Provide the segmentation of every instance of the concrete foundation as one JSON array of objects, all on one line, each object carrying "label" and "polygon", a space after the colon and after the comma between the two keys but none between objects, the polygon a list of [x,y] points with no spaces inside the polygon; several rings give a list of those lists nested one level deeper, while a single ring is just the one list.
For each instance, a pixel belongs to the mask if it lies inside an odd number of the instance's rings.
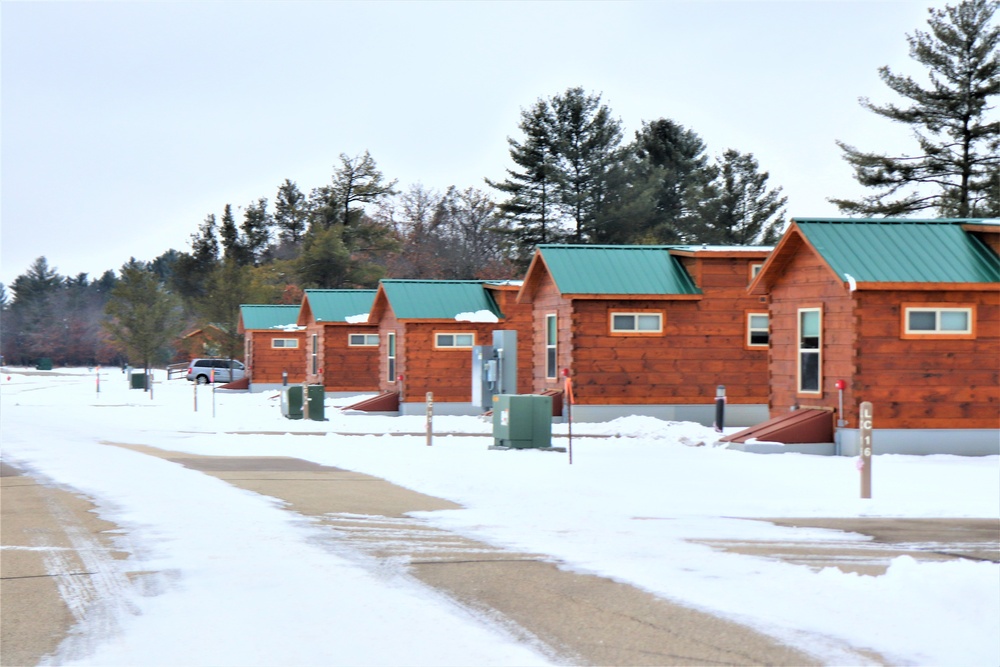
[{"label": "concrete foundation", "polygon": [[[572,417],[574,422],[604,422],[631,415],[648,416],[667,421],[682,421],[695,422],[707,426],[713,426],[715,418],[715,404],[697,405],[682,404],[674,405],[582,405],[573,404],[572,409]],[[747,427],[766,421],[769,417],[768,407],[764,404],[727,404],[724,413],[725,427]]]},{"label": "concrete foundation", "polygon": [[[897,454],[920,455],[945,454],[972,456],[1000,455],[1000,429],[874,429],[872,433],[872,446],[874,454]],[[839,428],[835,435],[838,454],[845,456],[857,456],[860,452],[858,429]]]},{"label": "concrete foundation", "polygon": [[[479,406],[469,403],[439,402],[435,401],[433,405],[433,414],[445,416],[476,416],[484,414],[484,410]],[[427,409],[427,405],[425,401],[418,402],[400,402],[400,408],[399,415],[402,416],[426,415]]]}]

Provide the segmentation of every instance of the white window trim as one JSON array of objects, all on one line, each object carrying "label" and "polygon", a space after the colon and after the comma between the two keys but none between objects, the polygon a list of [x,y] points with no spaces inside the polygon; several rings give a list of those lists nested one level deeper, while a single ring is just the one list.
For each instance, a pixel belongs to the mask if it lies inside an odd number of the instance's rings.
[{"label": "white window trim", "polygon": [[[747,348],[756,348],[765,349],[769,347],[769,328],[770,320],[768,312],[760,311],[750,311],[746,313],[746,336],[745,343]],[[753,316],[763,316],[768,318],[768,329],[752,328],[751,323]],[[761,331],[768,334],[768,343],[764,344],[756,343],[752,343],[752,334]]]},{"label": "white window trim", "polygon": [[[822,363],[823,333],[823,313],[821,307],[799,308],[797,314],[797,338],[796,342],[797,394],[801,395],[816,396],[822,395],[823,382]],[[802,348],[802,315],[808,312],[815,312],[819,315],[818,332],[818,345],[815,350]],[[817,389],[802,389],[802,366],[803,354],[815,354],[817,358]]]},{"label": "white window trim", "polygon": [[[551,380],[558,379],[558,323],[557,314],[545,314],[545,321],[544,337],[545,345],[545,359],[546,379]],[[550,343],[549,339],[550,323],[552,321],[552,329],[555,334],[555,340]],[[549,365],[550,358],[554,359],[553,364]]]},{"label": "white window trim", "polygon": [[[663,333],[664,321],[664,317],[662,312],[637,311],[631,312],[614,311],[610,313],[610,331],[614,334],[643,335],[655,335]],[[657,317],[659,326],[655,329],[642,329],[638,328],[638,321],[640,316],[651,317]],[[618,317],[632,317],[635,327],[630,329],[620,329],[615,327],[615,319]]]},{"label": "white window trim", "polygon": [[[451,332],[446,331],[442,332],[435,332],[434,347],[440,349],[471,349],[475,344],[476,337],[474,332],[467,331]],[[454,341],[458,336],[467,336],[471,337],[471,342],[467,345],[464,344],[460,345]],[[449,336],[453,337],[453,341],[450,345],[441,343],[441,336]]]},{"label": "white window trim", "polygon": [[299,346],[299,340],[295,338],[275,338],[271,339],[271,349],[297,349]]},{"label": "white window trim", "polygon": [[318,375],[319,371],[318,362],[318,334],[312,334],[311,340],[312,344],[311,359],[312,375]]},{"label": "white window trim", "polygon": [[[947,306],[925,305],[913,305],[903,307],[903,335],[907,337],[931,337],[940,339],[949,337],[972,338],[975,333],[974,325],[975,317],[975,308],[971,306]],[[962,312],[966,314],[968,326],[965,330],[947,330],[941,329],[941,314],[945,312]],[[935,316],[935,330],[914,330],[910,328],[910,314],[914,312],[932,312]]]},{"label": "white window trim", "polygon": [[390,331],[387,335],[387,358],[387,370],[388,376],[387,381],[392,384],[396,383],[397,380],[396,375],[396,333]]},{"label": "white window trim", "polygon": [[[354,333],[348,333],[348,347],[377,347],[379,344],[379,334]],[[364,342],[358,343],[353,342],[354,337],[363,337]]]}]

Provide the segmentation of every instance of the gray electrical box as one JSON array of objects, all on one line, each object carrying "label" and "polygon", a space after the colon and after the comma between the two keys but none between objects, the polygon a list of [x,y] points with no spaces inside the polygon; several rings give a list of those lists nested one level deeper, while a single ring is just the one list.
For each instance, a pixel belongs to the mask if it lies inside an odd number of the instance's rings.
[{"label": "gray electrical box", "polygon": [[493,409],[493,396],[504,394],[515,394],[517,390],[517,332],[512,330],[499,330],[493,332],[493,346],[473,346],[472,373],[472,404],[485,411]]}]

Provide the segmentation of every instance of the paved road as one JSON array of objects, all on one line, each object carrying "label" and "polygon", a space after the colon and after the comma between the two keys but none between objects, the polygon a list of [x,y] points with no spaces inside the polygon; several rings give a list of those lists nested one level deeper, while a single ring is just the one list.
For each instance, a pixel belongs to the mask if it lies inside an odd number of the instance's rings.
[{"label": "paved road", "polygon": [[[745,627],[658,598],[633,587],[598,577],[564,571],[543,554],[512,552],[443,531],[407,516],[409,512],[456,508],[453,503],[398,487],[378,478],[291,458],[275,457],[204,457],[139,446],[121,445],[217,477],[239,487],[286,500],[289,510],[320,518],[355,548],[376,557],[408,562],[411,575],[469,606],[487,612],[514,634],[547,647],[553,659],[574,664],[611,665],[799,665],[816,664],[816,660]],[[80,560],[80,549],[114,558],[100,532],[110,527],[93,516],[85,499],[43,485],[5,466],[2,479],[3,545],[36,548],[4,549],[0,665],[36,664],[39,658],[54,650],[75,619],[59,592],[67,580],[83,581],[101,567]],[[886,553],[876,556],[863,544],[858,554],[839,552],[808,554],[805,563],[817,567],[830,564],[849,569],[859,567],[853,556],[865,561],[860,567],[877,567],[878,558],[904,552],[921,557],[957,557],[917,548],[942,535],[968,552],[970,543],[980,544],[979,555],[996,553],[1000,539],[1000,521],[944,521],[935,526],[903,520],[858,520],[824,527],[877,533]],[[794,560],[798,555],[785,544],[720,541],[716,548]],[[78,588],[72,595],[86,595],[88,590],[113,594],[115,583]],[[75,560],[51,561],[52,553],[70,554],[76,548]],[[880,656],[858,652],[858,659],[886,664]],[[815,520],[783,520],[789,525],[819,525]]]}]

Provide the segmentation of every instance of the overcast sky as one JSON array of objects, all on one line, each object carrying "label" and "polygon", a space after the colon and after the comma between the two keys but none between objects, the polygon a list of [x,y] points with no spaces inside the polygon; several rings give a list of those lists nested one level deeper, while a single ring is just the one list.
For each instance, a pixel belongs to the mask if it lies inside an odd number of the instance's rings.
[{"label": "overcast sky", "polygon": [[488,189],[483,177],[502,178],[509,163],[507,136],[518,137],[519,110],[576,85],[601,96],[631,137],[642,122],[667,117],[699,133],[713,157],[730,148],[753,153],[788,197],[790,217],[837,216],[826,197],[860,194],[835,142],[837,138],[871,151],[910,147],[906,131],[858,106],[861,95],[880,103],[896,99],[878,78],[877,67],[921,74],[909,57],[905,34],[925,28],[930,0],[867,2],[240,2],[16,2],[2,1],[2,255],[0,282],[8,284],[41,255],[64,276],[85,272],[94,278],[134,257],[147,261],[172,248],[183,251],[205,215],[274,196],[280,182],[289,177],[305,192],[329,182],[339,155],[369,151],[387,178],[442,190],[451,185]]}]

